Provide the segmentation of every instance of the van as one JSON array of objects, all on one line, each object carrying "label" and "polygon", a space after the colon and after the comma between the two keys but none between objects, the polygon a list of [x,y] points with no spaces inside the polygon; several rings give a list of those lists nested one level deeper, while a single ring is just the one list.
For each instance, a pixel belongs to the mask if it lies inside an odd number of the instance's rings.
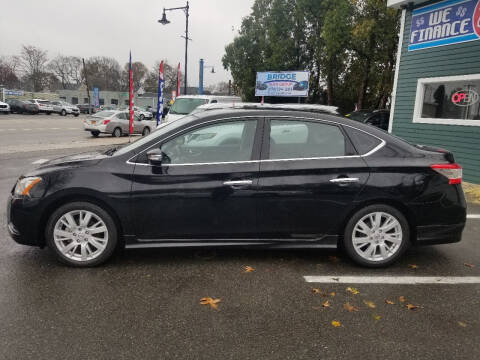
[{"label": "van", "polygon": [[226,96],[204,95],[185,95],[181,96],[178,96],[169,111],[165,118],[165,121],[168,122],[176,120],[189,114],[193,111],[199,106],[207,104],[216,103],[238,103],[242,101],[240,97],[236,96]]}]

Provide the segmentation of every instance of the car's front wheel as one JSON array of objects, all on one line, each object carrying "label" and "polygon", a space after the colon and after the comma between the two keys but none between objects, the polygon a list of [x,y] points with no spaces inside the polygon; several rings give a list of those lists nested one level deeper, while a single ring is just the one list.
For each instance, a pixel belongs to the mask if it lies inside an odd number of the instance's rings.
[{"label": "car's front wheel", "polygon": [[346,226],[343,241],[343,247],[352,260],[360,265],[368,267],[384,267],[393,263],[403,254],[410,244],[410,231],[408,222],[404,215],[397,209],[387,205],[380,204],[368,206],[360,210],[351,217]]},{"label": "car's front wheel", "polygon": [[146,136],[150,134],[150,128],[148,127],[146,127],[143,129],[142,136]]},{"label": "car's front wheel", "polygon": [[86,267],[99,265],[104,262],[111,256],[115,249],[117,244],[117,231],[115,223],[112,218],[105,210],[98,206],[88,202],[74,202],[62,206],[55,211],[50,217],[47,223],[45,235],[48,247],[52,250],[58,260],[71,266],[82,267]]},{"label": "car's front wheel", "polygon": [[67,114],[66,110],[64,109],[62,109],[61,112],[61,116],[66,116]]}]

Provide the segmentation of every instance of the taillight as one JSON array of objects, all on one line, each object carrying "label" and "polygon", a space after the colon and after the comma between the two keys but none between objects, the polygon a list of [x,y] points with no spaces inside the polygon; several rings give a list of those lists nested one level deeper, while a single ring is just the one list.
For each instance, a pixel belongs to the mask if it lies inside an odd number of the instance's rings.
[{"label": "taillight", "polygon": [[109,120],[104,120],[103,123],[105,125],[106,125],[111,121]]},{"label": "taillight", "polygon": [[449,184],[461,184],[462,180],[462,168],[459,164],[453,163],[455,164],[437,164],[431,165],[431,168],[442,175],[448,178],[449,180]]}]

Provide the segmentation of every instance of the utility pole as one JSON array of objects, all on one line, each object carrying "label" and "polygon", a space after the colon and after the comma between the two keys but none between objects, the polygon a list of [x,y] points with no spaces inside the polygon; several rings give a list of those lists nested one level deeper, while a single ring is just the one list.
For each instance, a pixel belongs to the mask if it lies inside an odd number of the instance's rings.
[{"label": "utility pole", "polygon": [[88,105],[88,114],[91,114],[91,100],[89,90],[89,88],[87,74],[85,63],[85,62],[84,58],[82,58],[84,74],[85,78],[85,81],[87,89]]}]

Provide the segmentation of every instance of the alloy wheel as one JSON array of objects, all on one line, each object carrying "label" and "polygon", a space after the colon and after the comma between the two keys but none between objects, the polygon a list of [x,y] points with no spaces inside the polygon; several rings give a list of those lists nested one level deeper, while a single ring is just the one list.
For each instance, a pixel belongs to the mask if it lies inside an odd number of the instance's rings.
[{"label": "alloy wheel", "polygon": [[394,216],[385,212],[375,212],[367,214],[363,217],[355,224],[352,235],[352,240],[354,251],[364,259],[370,261],[383,261],[389,258],[400,250],[403,239],[403,233],[401,224]]},{"label": "alloy wheel", "polygon": [[106,249],[109,239],[109,235],[107,227],[105,223],[99,216],[92,212],[87,210],[73,210],[62,215],[56,222],[53,233],[53,237],[55,245],[60,252],[66,257],[77,262],[83,262],[93,260],[102,254]]}]

